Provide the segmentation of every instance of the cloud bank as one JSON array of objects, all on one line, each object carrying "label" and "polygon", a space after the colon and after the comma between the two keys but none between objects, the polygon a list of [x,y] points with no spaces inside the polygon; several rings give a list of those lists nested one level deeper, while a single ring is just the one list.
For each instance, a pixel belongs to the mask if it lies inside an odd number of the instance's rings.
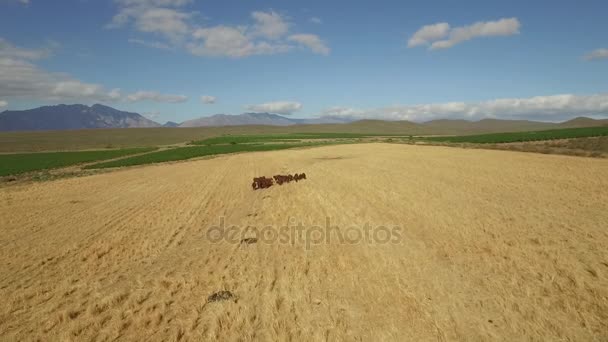
[{"label": "cloud bank", "polygon": [[213,104],[216,102],[217,98],[218,97],[207,95],[202,95],[200,99],[203,104]]},{"label": "cloud bank", "polygon": [[288,37],[289,41],[297,42],[301,46],[306,47],[310,49],[314,52],[318,54],[327,55],[330,53],[330,49],[327,46],[318,36],[311,34],[296,34]]},{"label": "cloud bank", "polygon": [[187,5],[192,4],[191,0],[114,0],[118,7],[118,11],[106,27],[110,29],[129,27],[140,33],[155,36],[154,40],[131,37],[130,42],[151,48],[170,49],[182,49],[196,56],[241,58],[257,55],[267,55],[285,53],[293,50],[297,47],[301,47],[318,54],[327,55],[330,51],[325,42],[317,35],[304,33],[290,33],[292,26],[288,17],[274,11],[253,11],[250,15],[251,23],[239,25],[228,25],[222,24],[211,26],[205,26],[197,24],[198,12],[188,10]]},{"label": "cloud bank", "polygon": [[593,51],[584,56],[585,59],[591,61],[589,60],[604,59],[608,59],[608,49],[604,48],[600,48]]},{"label": "cloud bank", "polygon": [[246,106],[246,109],[253,112],[265,112],[278,114],[285,115],[290,115],[298,111],[303,107],[301,103],[297,102],[287,101],[278,101],[276,102],[272,102],[260,104]]},{"label": "cloud bank", "polygon": [[413,35],[408,42],[408,47],[413,47],[422,45],[426,45],[430,42],[441,39],[448,35],[451,26],[447,23],[436,23],[438,24],[428,25],[424,26],[417,31]]},{"label": "cloud bank", "polygon": [[450,48],[461,43],[475,38],[486,37],[508,36],[512,35],[519,34],[521,25],[517,18],[505,18],[495,21],[479,22],[465,26],[451,28],[449,24],[444,22],[421,27],[418,31],[414,33],[408,42],[408,47],[427,46],[432,50]]},{"label": "cloud bank", "polygon": [[173,103],[181,103],[186,101],[189,99],[183,95],[178,95],[162,94],[158,92],[154,91],[139,91],[132,94],[127,95],[126,99],[131,102],[137,102],[147,100],[156,102]]},{"label": "cloud bank", "polygon": [[421,122],[439,119],[455,119],[478,120],[486,118],[513,119],[527,119],[547,121],[562,121],[577,116],[608,117],[608,93],[604,94],[586,95],[567,94],[547,96],[539,96],[527,98],[512,98],[498,99],[473,103],[457,102],[411,105],[398,105],[380,108],[362,109],[347,107],[333,107],[324,111],[321,116],[330,117],[339,117],[357,119],[403,120]]},{"label": "cloud bank", "polygon": [[29,49],[16,46],[0,37],[0,98],[20,98],[50,100],[85,100],[106,102],[119,101],[131,101],[131,102],[148,100],[152,101],[173,103],[186,101],[187,97],[180,95],[166,95],[151,91],[139,91],[132,94],[123,95],[119,88],[108,89],[99,84],[84,82],[74,78],[67,74],[47,71],[37,66],[34,61],[52,56],[52,48]]}]

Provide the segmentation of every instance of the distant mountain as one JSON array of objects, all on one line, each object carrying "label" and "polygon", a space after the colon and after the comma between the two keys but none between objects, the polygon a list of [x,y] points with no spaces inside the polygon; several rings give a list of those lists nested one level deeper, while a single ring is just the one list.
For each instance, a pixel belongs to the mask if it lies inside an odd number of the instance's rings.
[{"label": "distant mountain", "polygon": [[161,126],[165,127],[179,127],[180,124],[172,121],[167,121],[166,123]]},{"label": "distant mountain", "polygon": [[237,115],[217,114],[212,116],[200,118],[183,122],[179,127],[207,127],[230,126],[262,125],[273,126],[287,126],[301,124],[317,124],[340,123],[344,123],[352,121],[348,119],[332,118],[299,119],[289,118],[275,114],[267,113],[245,113]]},{"label": "distant mountain", "polygon": [[585,117],[578,117],[561,123],[560,126],[565,127],[581,127],[602,126],[608,126],[608,119],[602,119],[598,120]]},{"label": "distant mountain", "polygon": [[409,121],[394,121],[372,120],[368,119],[339,124],[317,124],[293,126],[283,130],[291,132],[319,132],[352,133],[377,133],[401,135],[456,135],[479,134],[503,132],[514,132],[581,127],[608,126],[608,119],[600,120],[586,118],[562,123],[554,123],[519,120],[509,120],[487,119],[476,121],[442,119],[421,123],[417,123]]},{"label": "distant mountain", "polygon": [[0,131],[25,131],[48,130],[65,130],[99,128],[126,128],[159,127],[159,124],[136,113],[120,111],[110,107],[98,104],[92,106],[88,106],[80,104],[68,105],[60,105],[39,107],[34,109],[18,111],[5,111],[0,114]]},{"label": "distant mountain", "polygon": [[[237,115],[218,114],[187,121],[180,124],[169,121],[161,127],[229,127],[239,130],[238,126],[245,128],[252,125],[269,126],[268,130],[296,131],[384,133],[413,135],[476,134],[485,133],[527,131],[566,128],[600,126],[608,126],[608,119],[598,120],[585,117],[580,117],[560,123],[541,122],[524,120],[485,119],[477,121],[442,119],[419,123],[407,121],[389,121],[366,119],[356,121],[350,118],[325,117],[308,119],[292,118],[270,113],[246,113]],[[98,104],[91,106],[76,104],[66,105],[47,106],[21,111],[7,111],[0,113],[0,131],[70,130],[96,128],[127,128],[160,127],[161,125],[139,114],[117,110],[110,107]]]}]

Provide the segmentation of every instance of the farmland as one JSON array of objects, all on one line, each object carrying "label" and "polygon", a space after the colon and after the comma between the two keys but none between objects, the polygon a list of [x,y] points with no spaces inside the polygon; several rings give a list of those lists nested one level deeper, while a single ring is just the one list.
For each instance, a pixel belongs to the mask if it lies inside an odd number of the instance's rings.
[{"label": "farmland", "polygon": [[[262,134],[224,134],[174,145],[135,148],[61,152],[0,154],[0,176],[14,175],[26,172],[58,168],[86,163],[81,169],[87,170],[101,169],[185,160],[201,157],[242,152],[266,151],[331,144],[337,144],[381,141],[413,144],[421,142],[458,145],[464,143],[468,147],[482,147],[487,148],[599,157],[608,155],[605,141],[608,136],[608,126],[573,128],[540,131],[501,133],[461,136],[411,136],[395,134],[361,133],[284,133]],[[530,142],[544,142],[541,146]],[[521,146],[516,143],[526,143]]]},{"label": "farmland", "polygon": [[[503,149],[605,157],[608,126],[462,136],[416,136],[396,133],[231,131],[163,144],[145,140],[146,147],[118,148],[116,143],[94,150],[0,154],[0,176],[12,180],[0,187],[0,272],[0,297],[8,299],[0,311],[0,340],[137,340],[144,335],[150,341],[234,339],[249,340],[375,340],[533,340],[537,339],[602,340],[607,338],[608,258],[604,250],[608,237],[601,228],[607,220],[608,159],[541,155],[486,149]],[[306,179],[253,191],[252,177],[306,173]],[[32,178],[36,171],[53,169],[60,176],[66,167],[66,176]],[[226,226],[236,230],[236,235],[212,235]],[[323,239],[314,236],[324,226]],[[352,243],[352,233],[363,238]]]},{"label": "farmland", "polygon": [[125,148],[175,145],[227,135],[247,135],[308,134],[383,135],[411,135],[415,136],[432,135],[468,135],[489,133],[535,131],[554,129],[599,126],[608,126],[608,120],[576,119],[557,124],[518,120],[483,120],[475,122],[446,120],[437,120],[421,124],[405,121],[362,120],[346,124],[332,124],[281,126],[237,126],[181,128],[141,128],[119,129],[89,129],[66,131],[0,132],[0,153],[10,152],[57,151]]},{"label": "farmland", "polygon": [[601,126],[599,127],[589,127],[549,130],[537,131],[497,133],[477,135],[457,136],[442,136],[423,138],[428,141],[459,143],[477,143],[481,144],[496,143],[503,143],[550,140],[578,138],[608,136],[608,126]]},{"label": "farmland", "polygon": [[74,165],[82,163],[111,159],[139,153],[151,152],[156,148],[132,148],[130,149],[106,150],[91,151],[63,152],[29,153],[5,154],[0,154],[0,176],[4,176],[33,171],[52,169]]},{"label": "farmland", "polygon": [[299,147],[316,146],[319,144],[309,143],[296,143],[292,144],[258,144],[218,145],[175,148],[112,161],[99,163],[87,166],[86,169],[93,169],[141,165],[171,161],[185,160],[200,157],[208,156],[231,153],[280,150]]},{"label": "farmland", "polygon": [[[322,146],[313,148],[242,153],[152,167],[131,168],[77,178],[0,188],[0,297],[0,340],[142,340],[245,340],[554,340],[599,341],[608,339],[608,260],[605,224],[608,220],[608,160],[488,150],[456,149],[450,147],[371,143]],[[223,224],[227,227],[275,227],[277,232],[290,222],[303,224],[306,238],[281,241],[241,233],[219,239],[210,234]],[[373,240],[320,239],[311,233],[329,224],[333,232],[366,232],[366,227],[399,229],[390,242],[382,242],[381,235]],[[251,188],[252,176],[304,173],[308,179],[254,192]]]},{"label": "farmland", "polygon": [[241,144],[248,143],[277,142],[298,142],[302,140],[343,139],[350,139],[363,138],[371,136],[386,136],[379,134],[369,134],[347,133],[288,133],[286,134],[247,135],[224,135],[205,139],[198,141],[193,141],[192,144],[199,145]]}]

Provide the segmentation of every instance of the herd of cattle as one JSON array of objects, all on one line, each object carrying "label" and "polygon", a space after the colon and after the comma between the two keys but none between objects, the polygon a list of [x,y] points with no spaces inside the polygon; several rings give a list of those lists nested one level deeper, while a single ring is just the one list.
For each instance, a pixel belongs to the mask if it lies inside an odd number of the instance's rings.
[{"label": "herd of cattle", "polygon": [[306,179],[306,173],[297,174],[292,175],[276,175],[271,178],[266,178],[265,176],[259,177],[254,177],[252,185],[253,190],[268,188],[274,184],[274,182],[280,185],[284,183],[288,183],[292,181],[296,181],[297,182],[301,180]]}]

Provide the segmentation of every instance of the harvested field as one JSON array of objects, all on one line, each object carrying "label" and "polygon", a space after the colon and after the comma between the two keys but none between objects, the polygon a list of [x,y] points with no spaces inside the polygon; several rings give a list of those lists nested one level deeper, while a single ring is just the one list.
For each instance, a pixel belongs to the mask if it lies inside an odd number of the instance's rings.
[{"label": "harvested field", "polygon": [[[0,188],[0,340],[191,341],[219,339],[234,340],[541,340],[608,341],[608,160],[502,151],[393,144],[358,144],[220,156],[213,159],[143,167],[83,177]],[[329,220],[338,232],[359,232],[366,224],[400,228],[392,240],[352,243],[314,239],[280,241],[242,234],[231,240],[212,241],[211,227],[219,225],[222,217],[226,226],[274,226],[277,230],[294,220],[306,226],[305,234]],[[306,181],[252,191],[251,181],[254,176],[306,172]]]}]

